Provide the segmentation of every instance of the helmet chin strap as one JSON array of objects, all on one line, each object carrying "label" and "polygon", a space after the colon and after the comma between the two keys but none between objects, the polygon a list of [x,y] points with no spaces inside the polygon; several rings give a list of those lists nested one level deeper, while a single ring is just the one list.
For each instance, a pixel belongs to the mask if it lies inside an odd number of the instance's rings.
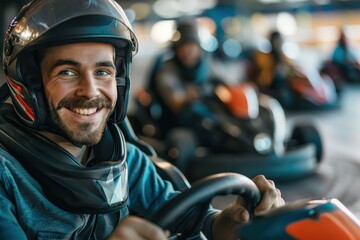
[{"label": "helmet chin strap", "polygon": [[4,146],[24,167],[39,183],[42,187],[47,198],[61,208],[70,212],[83,213],[107,213],[116,211],[126,206],[128,195],[128,178],[126,159],[126,145],[124,137],[119,127],[114,124],[108,124],[101,141],[93,147],[95,157],[88,166],[83,166],[75,157],[55,143],[31,129],[20,124],[12,105],[3,103],[0,107],[0,141]]}]

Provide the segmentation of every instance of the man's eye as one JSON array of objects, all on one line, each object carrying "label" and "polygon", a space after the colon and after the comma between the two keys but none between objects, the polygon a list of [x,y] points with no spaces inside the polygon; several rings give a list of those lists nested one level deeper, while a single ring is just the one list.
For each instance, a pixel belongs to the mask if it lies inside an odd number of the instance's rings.
[{"label": "man's eye", "polygon": [[69,70],[63,70],[59,72],[59,75],[70,76],[74,76],[75,74],[73,71]]},{"label": "man's eye", "polygon": [[96,73],[97,76],[107,76],[112,74],[108,71],[104,70],[98,70]]}]

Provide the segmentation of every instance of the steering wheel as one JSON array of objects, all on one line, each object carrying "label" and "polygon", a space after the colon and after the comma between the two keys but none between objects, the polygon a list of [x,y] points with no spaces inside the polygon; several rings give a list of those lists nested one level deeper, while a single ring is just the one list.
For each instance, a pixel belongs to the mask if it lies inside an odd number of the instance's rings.
[{"label": "steering wheel", "polygon": [[[216,196],[234,194],[243,197],[247,204],[247,208],[252,215],[254,209],[259,203],[261,198],[261,194],[255,183],[245,176],[237,173],[220,173],[218,174],[211,175],[195,182],[192,187],[184,191],[163,205],[153,216],[150,220],[159,226],[163,229],[170,229],[173,224],[185,214],[191,208],[195,206],[206,206],[201,208],[202,213],[201,216],[204,216],[212,199]],[[191,226],[186,227],[190,229],[195,229],[199,225],[199,221],[191,221]]]}]

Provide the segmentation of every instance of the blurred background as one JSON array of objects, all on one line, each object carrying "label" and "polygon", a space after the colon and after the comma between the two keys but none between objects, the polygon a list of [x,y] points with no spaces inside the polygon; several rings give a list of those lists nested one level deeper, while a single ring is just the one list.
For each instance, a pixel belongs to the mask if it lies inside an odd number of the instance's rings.
[{"label": "blurred background", "polygon": [[[360,40],[360,1],[356,0],[244,0],[240,1],[224,0],[163,0],[119,1],[131,22],[139,42],[139,51],[133,60],[131,88],[132,94],[141,87],[146,85],[156,56],[166,48],[174,33],[175,22],[179,17],[190,16],[196,18],[200,26],[199,33],[202,48],[214,57],[214,68],[229,83],[247,81],[246,64],[243,64],[254,49],[266,52],[271,48],[268,36],[273,29],[281,33],[284,40],[282,48],[288,58],[307,69],[321,69],[330,58],[338,42],[341,29],[345,32],[354,55],[358,57]],[[301,198],[336,197],[360,217],[360,194],[358,190],[360,186],[360,157],[358,153],[360,146],[360,125],[359,121],[360,111],[360,88],[355,81],[342,85],[341,106],[330,110],[294,111],[285,111],[289,129],[295,122],[311,120],[318,129],[322,137],[324,153],[323,158],[314,175],[291,181],[282,181],[278,183],[285,200],[290,201]],[[23,4],[30,2],[23,0],[0,0],[0,33],[3,37],[7,26]],[[226,206],[228,199],[215,199],[214,204],[219,207]],[[137,114],[132,96],[129,103],[129,113]],[[4,81],[3,71],[0,79]]]},{"label": "blurred background", "polygon": [[[172,36],[176,19],[185,16],[192,16],[198,18],[201,23],[200,35],[204,49],[208,52],[212,52],[225,61],[237,61],[245,54],[248,49],[256,47],[266,49],[268,44],[267,39],[269,32],[276,29],[285,36],[284,52],[291,58],[307,65],[319,67],[325,59],[329,57],[339,37],[339,28],[346,27],[349,36],[354,44],[358,44],[360,40],[359,21],[360,1],[354,0],[248,0],[241,1],[221,0],[145,0],[143,1],[118,1],[124,8],[132,24],[139,41],[139,52],[135,58],[132,71],[133,89],[144,82],[153,57],[165,47]],[[30,2],[27,0],[0,0],[0,33],[3,37],[7,26],[23,4]],[[242,75],[234,76],[227,69],[223,72],[229,73],[229,78],[241,79]],[[235,74],[242,74],[241,69],[236,65]],[[228,63],[232,67],[234,64]]]}]

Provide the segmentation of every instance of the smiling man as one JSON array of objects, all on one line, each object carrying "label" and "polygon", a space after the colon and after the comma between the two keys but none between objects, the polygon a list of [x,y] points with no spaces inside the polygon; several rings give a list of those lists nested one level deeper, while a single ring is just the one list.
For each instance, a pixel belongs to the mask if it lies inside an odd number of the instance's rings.
[{"label": "smiling man", "polygon": [[99,43],[86,43],[82,44],[75,44],[53,47],[46,50],[40,63],[45,93],[50,110],[51,117],[57,126],[76,143],[83,145],[93,145],[100,141],[103,132],[112,110],[115,106],[117,95],[116,83],[115,78],[116,72],[116,68],[114,64],[115,55],[115,51],[112,45]]},{"label": "smiling man", "polygon": [[[137,51],[137,40],[121,7],[114,0],[34,0],[24,7],[9,26],[4,43],[4,69],[7,81],[3,91],[9,91],[10,103],[1,103],[0,111],[0,239],[162,239],[167,239],[167,232],[148,220],[161,206],[179,194],[168,181],[161,178],[150,159],[134,145],[127,143],[118,125],[122,122],[126,114],[130,83],[129,73],[132,57]],[[204,221],[198,225],[207,237],[215,239],[236,239],[236,228],[250,217],[240,198],[223,211],[209,208]],[[252,179],[262,194],[262,199],[254,211],[262,211],[283,205],[284,201],[274,183],[262,176]],[[174,229],[186,229],[186,218],[192,218],[194,212],[189,212]]]}]

